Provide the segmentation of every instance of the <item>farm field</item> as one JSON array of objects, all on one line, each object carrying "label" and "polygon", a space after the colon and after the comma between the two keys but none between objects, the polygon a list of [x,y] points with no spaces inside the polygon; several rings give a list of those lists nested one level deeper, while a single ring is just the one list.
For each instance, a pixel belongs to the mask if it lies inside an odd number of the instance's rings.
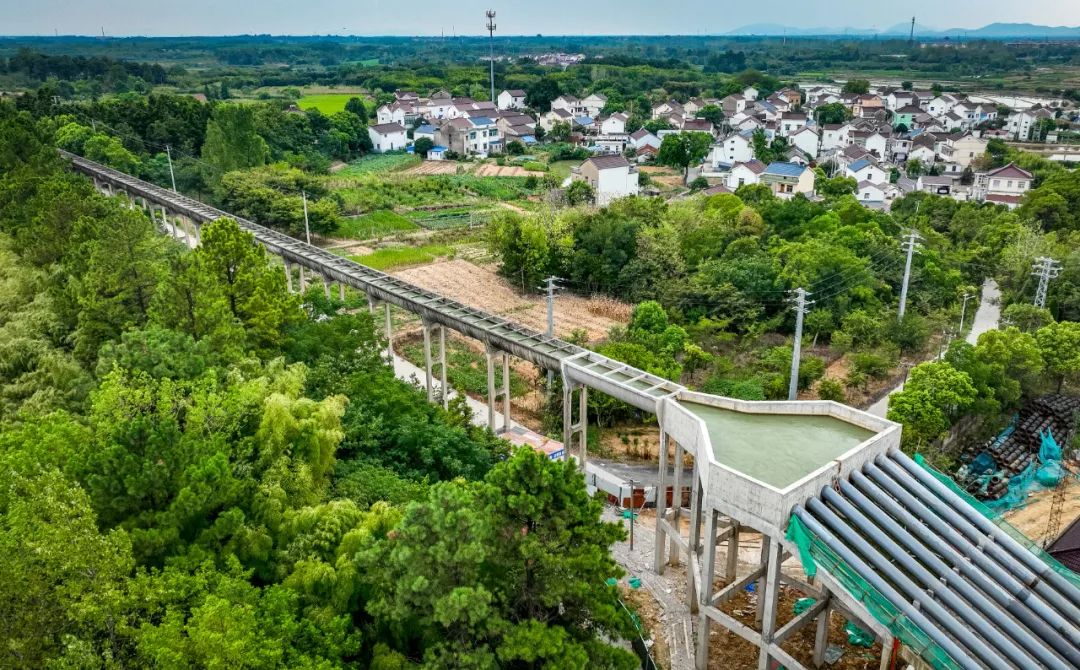
[{"label": "farm field", "polygon": [[454,256],[454,248],[448,245],[436,244],[430,244],[416,247],[411,246],[391,247],[376,250],[369,254],[351,256],[352,260],[377,270],[385,271],[397,268],[434,263],[439,258],[450,257]]},{"label": "farm field", "polygon": [[399,171],[405,171],[421,164],[421,159],[411,154],[401,153],[393,153],[391,154],[368,154],[334,173],[334,178],[342,178]]},{"label": "farm field", "polygon": [[[507,317],[536,330],[546,330],[546,298],[539,295],[519,295],[505,278],[498,275],[492,267],[482,267],[461,259],[402,270],[394,273],[398,277],[476,308]],[[570,295],[560,295],[555,302],[555,329],[557,337],[568,337],[575,331],[584,330],[590,342],[605,339],[611,327],[628,323],[632,306],[609,298],[586,298]]]},{"label": "farm field", "polygon": [[318,93],[305,95],[297,100],[297,106],[304,110],[313,109],[317,109],[325,115],[330,115],[344,111],[347,103],[353,97],[364,97],[354,93]]},{"label": "farm field", "polygon": [[419,226],[407,218],[389,210],[380,210],[357,217],[344,219],[338,229],[336,237],[348,239],[367,239],[383,235],[419,230]]}]

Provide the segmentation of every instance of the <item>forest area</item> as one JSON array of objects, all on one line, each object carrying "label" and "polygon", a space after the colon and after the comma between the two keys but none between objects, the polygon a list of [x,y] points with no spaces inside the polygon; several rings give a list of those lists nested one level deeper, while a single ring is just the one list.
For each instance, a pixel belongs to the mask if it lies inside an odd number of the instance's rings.
[{"label": "forest area", "polygon": [[94,191],[89,181],[66,170],[54,147],[55,126],[0,103],[0,524],[0,619],[8,636],[0,655],[3,667],[107,668],[144,667],[276,668],[543,667],[634,668],[638,658],[613,642],[628,636],[633,625],[606,579],[622,574],[607,550],[623,533],[620,526],[600,521],[600,503],[590,499],[572,463],[551,462],[527,449],[508,455],[507,444],[467,423],[467,408],[430,406],[416,388],[392,376],[369,314],[313,291],[302,298],[285,290],[285,276],[235,223],[224,219],[206,227],[194,252],[160,235],[150,218]]}]

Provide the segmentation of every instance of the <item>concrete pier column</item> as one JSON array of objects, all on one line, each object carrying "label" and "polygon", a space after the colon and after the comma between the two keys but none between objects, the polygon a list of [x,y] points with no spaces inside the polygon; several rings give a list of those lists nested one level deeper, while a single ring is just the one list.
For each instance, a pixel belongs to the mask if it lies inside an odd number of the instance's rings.
[{"label": "concrete pier column", "polygon": [[764,601],[764,618],[762,626],[762,644],[758,664],[758,670],[768,670],[770,656],[768,648],[772,642],[776,626],[776,618],[779,594],[782,547],[778,541],[770,541],[765,573],[766,579],[766,591],[758,593],[758,601],[759,605]]},{"label": "concrete pier column", "polygon": [[195,233],[195,240],[196,246],[201,245],[201,223],[196,221],[197,222],[193,222],[193,225]]},{"label": "concrete pier column", "polygon": [[[765,594],[767,586],[768,570],[766,570],[756,582],[755,590],[758,596],[756,605],[755,622],[756,626],[762,626],[765,613]],[[761,536],[761,542],[760,565],[767,567],[773,543],[769,537],[763,533]]]},{"label": "concrete pier column", "polygon": [[284,271],[286,277],[287,283],[287,291],[293,294],[292,268],[288,260],[283,259]]},{"label": "concrete pier column", "polygon": [[339,293],[339,300],[344,302],[346,298],[346,293],[345,284],[340,281],[338,285]]},{"label": "concrete pier column", "polygon": [[688,581],[688,589],[691,614],[698,614],[698,601],[695,584],[697,577],[689,561],[689,557],[699,555],[701,528],[701,513],[702,491],[697,475],[696,461],[691,484],[692,492],[691,498],[690,525],[688,537],[688,569],[686,570]]},{"label": "concrete pier column", "polygon": [[423,344],[424,354],[425,384],[428,403],[433,402],[434,398],[432,364],[431,339],[432,329],[432,325],[425,321],[423,325]]},{"label": "concrete pier column", "polygon": [[816,668],[822,668],[825,664],[824,653],[828,646],[829,630],[829,625],[831,614],[831,605],[826,605],[825,609],[818,615],[813,658],[813,663]]},{"label": "concrete pier column", "polygon": [[731,518],[731,533],[727,541],[726,550],[725,578],[728,583],[733,582],[736,578],[738,561],[739,545],[740,523]]},{"label": "concrete pier column", "polygon": [[[654,556],[654,571],[658,574],[663,574],[665,566],[664,553],[667,533],[660,521],[666,519],[666,494],[668,483],[667,473],[668,465],[668,435],[663,426],[663,419],[659,416],[660,430],[659,461],[659,470],[656,505],[656,522]],[[672,507],[678,504],[677,493],[673,489],[672,498]]]},{"label": "concrete pier column", "polygon": [[495,397],[496,393],[495,376],[495,357],[492,349],[489,345],[486,351],[487,373],[487,380],[488,426],[493,432],[496,430],[495,421]]},{"label": "concrete pier column", "polygon": [[584,471],[587,464],[587,438],[588,418],[587,414],[588,392],[588,386],[581,385],[579,391],[579,411],[580,429],[578,434],[581,466]]},{"label": "concrete pier column", "polygon": [[510,355],[507,351],[502,353],[503,387],[502,393],[503,407],[503,415],[502,432],[508,432],[511,427],[511,396],[510,373]]},{"label": "concrete pier column", "polygon": [[[674,529],[679,529],[681,517],[683,512],[681,504],[681,492],[684,485],[683,478],[684,463],[683,465],[684,450],[681,444],[676,444],[674,462],[672,510],[671,524]],[[669,565],[678,567],[680,559],[680,550],[675,538],[670,538],[669,555]]]},{"label": "concrete pier column", "polygon": [[330,282],[329,278],[322,274],[322,280],[324,291],[325,300],[329,301],[331,299],[331,295]]},{"label": "concrete pier column", "polygon": [[[697,670],[707,670],[711,619],[706,613],[705,608],[709,605],[713,591],[716,541],[716,526],[718,514],[717,510],[710,510],[707,515],[704,536],[706,540],[702,557],[699,568],[702,572],[700,589],[702,593],[698,599],[700,605],[698,619],[697,647],[695,657]],[[692,592],[690,596],[694,598],[696,594]]]},{"label": "concrete pier column", "polygon": [[299,272],[299,290],[301,294],[306,293],[307,286],[306,284],[305,269],[302,264],[298,264]]},{"label": "concrete pier column", "polygon": [[393,321],[390,316],[390,303],[383,303],[383,309],[386,315],[386,353],[392,364],[394,361],[394,330]]},{"label": "concrete pier column", "polygon": [[444,409],[448,409],[449,395],[447,360],[446,337],[446,328],[443,326],[439,326],[439,361],[442,405]]}]

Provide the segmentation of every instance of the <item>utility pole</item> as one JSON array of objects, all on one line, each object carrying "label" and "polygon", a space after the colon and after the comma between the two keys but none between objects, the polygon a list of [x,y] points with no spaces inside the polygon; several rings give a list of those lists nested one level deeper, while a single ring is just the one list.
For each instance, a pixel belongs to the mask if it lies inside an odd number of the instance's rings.
[{"label": "utility pole", "polygon": [[169,166],[170,174],[172,185],[172,189],[175,193],[179,192],[177,190],[175,177],[171,155],[171,147],[168,145],[166,145],[167,157]]},{"label": "utility pole", "polygon": [[916,23],[916,17],[912,16],[911,28],[909,38],[909,46],[912,46],[914,43],[914,31]]},{"label": "utility pole", "polygon": [[975,296],[973,294],[965,293],[963,296],[963,303],[961,316],[959,328],[959,333],[962,334],[965,321],[966,310],[966,306],[969,300]]},{"label": "utility pole", "polygon": [[909,286],[912,262],[914,252],[917,247],[917,241],[923,238],[916,232],[911,230],[902,246],[907,250],[907,254],[899,307],[898,320],[902,320],[905,313],[908,290]]},{"label": "utility pole", "polygon": [[306,196],[306,191],[302,191],[303,208],[305,228],[306,240],[307,244],[311,245],[311,240],[309,224],[308,211]]},{"label": "utility pole", "polygon": [[1048,257],[1039,257],[1036,261],[1033,267],[1032,275],[1039,277],[1039,283],[1034,303],[1036,307],[1045,308],[1048,293],[1049,281],[1058,277],[1061,271],[1061,263]]},{"label": "utility pole", "polygon": [[494,46],[493,35],[496,28],[495,18],[497,13],[490,9],[486,11],[487,22],[486,27],[489,32],[489,55],[490,77],[490,88],[491,102],[496,103],[494,81]]},{"label": "utility pole", "polygon": [[790,382],[789,387],[788,400],[795,400],[797,396],[801,351],[801,345],[804,317],[808,307],[814,301],[806,301],[808,294],[803,287],[795,290],[794,307],[796,314],[796,328],[794,340]]}]

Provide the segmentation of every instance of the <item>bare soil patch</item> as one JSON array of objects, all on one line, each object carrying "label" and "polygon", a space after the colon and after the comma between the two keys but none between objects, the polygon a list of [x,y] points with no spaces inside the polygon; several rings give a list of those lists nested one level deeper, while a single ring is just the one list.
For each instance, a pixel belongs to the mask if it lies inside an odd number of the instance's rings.
[{"label": "bare soil patch", "polygon": [[[1047,525],[1053,500],[1054,490],[1046,489],[1030,494],[1025,507],[1006,513],[1003,517],[1030,539],[1041,544],[1047,531]],[[1064,531],[1076,518],[1080,517],[1080,481],[1070,476],[1061,513],[1061,524],[1056,533]]]},{"label": "bare soil patch", "polygon": [[500,166],[496,164],[482,164],[475,172],[476,176],[491,177],[526,177],[531,175],[538,176],[542,176],[543,172],[533,171],[528,171],[518,166]]},{"label": "bare soil patch", "polygon": [[421,176],[425,175],[456,174],[459,163],[452,161],[435,161],[425,161],[419,165],[413,167],[403,171],[399,174]]},{"label": "bare soil patch", "polygon": [[[506,317],[540,332],[546,331],[546,298],[538,295],[520,295],[506,279],[497,275],[493,268],[478,266],[464,260],[456,259],[450,261],[412,268],[393,273],[398,277],[476,308]],[[600,301],[564,294],[555,299],[555,334],[560,337],[566,337],[576,330],[584,330],[590,342],[602,340],[612,327],[626,323],[632,307],[606,299]]]}]

